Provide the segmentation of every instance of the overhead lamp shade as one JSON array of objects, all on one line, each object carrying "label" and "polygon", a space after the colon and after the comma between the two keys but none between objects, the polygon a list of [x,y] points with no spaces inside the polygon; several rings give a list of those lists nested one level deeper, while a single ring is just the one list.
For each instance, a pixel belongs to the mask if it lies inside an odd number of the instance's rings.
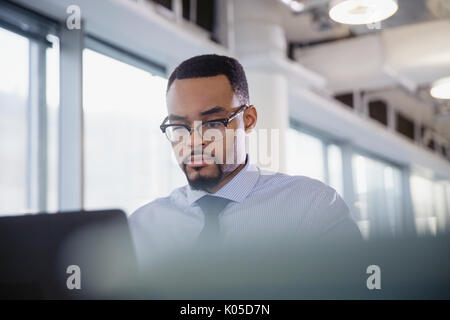
[{"label": "overhead lamp shade", "polygon": [[433,83],[431,88],[430,91],[431,96],[438,99],[450,99],[450,77],[446,77],[439,80]]},{"label": "overhead lamp shade", "polygon": [[395,14],[398,9],[398,4],[396,0],[332,0],[330,3],[329,15],[332,20],[344,24],[356,25],[369,24],[379,22],[388,18]]}]

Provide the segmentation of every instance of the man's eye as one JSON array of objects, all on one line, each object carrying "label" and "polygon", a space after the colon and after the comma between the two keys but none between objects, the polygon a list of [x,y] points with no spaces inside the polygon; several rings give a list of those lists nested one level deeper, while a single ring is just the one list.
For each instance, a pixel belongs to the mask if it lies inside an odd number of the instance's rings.
[{"label": "man's eye", "polygon": [[177,126],[179,127],[172,127],[173,129],[173,131],[186,130],[186,128],[182,126]]}]

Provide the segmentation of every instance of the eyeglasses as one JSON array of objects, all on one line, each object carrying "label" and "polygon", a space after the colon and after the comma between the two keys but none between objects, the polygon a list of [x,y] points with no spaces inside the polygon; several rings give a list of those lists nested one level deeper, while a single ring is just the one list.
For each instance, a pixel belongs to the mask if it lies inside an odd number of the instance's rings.
[{"label": "eyeglasses", "polygon": [[[200,137],[205,141],[215,141],[223,139],[225,134],[225,130],[228,125],[234,118],[247,109],[250,106],[245,104],[240,106],[238,110],[231,114],[230,117],[205,121],[199,124],[196,128],[192,128],[188,125],[184,124],[164,124],[168,121],[168,117],[165,118],[163,122],[160,126],[161,131],[165,134],[169,141],[176,143],[182,141],[187,141],[183,139],[188,139],[192,133],[194,129],[198,132]],[[217,134],[212,133],[211,129],[218,130],[214,132]]]}]

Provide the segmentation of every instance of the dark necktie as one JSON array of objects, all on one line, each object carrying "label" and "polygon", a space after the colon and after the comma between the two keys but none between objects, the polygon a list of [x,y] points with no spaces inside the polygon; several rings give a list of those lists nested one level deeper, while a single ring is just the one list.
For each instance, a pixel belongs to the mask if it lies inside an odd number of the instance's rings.
[{"label": "dark necktie", "polygon": [[226,206],[230,201],[230,200],[224,198],[206,195],[196,201],[200,207],[205,216],[205,223],[203,228],[198,238],[197,243],[199,245],[206,245],[218,246],[220,237],[219,218],[220,211],[223,211]]}]

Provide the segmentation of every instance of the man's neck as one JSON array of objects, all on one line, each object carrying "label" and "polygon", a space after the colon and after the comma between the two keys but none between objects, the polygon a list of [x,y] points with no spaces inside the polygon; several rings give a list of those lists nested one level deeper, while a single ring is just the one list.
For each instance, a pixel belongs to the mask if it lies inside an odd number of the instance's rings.
[{"label": "man's neck", "polygon": [[232,173],[225,177],[225,179],[215,186],[214,187],[207,190],[206,191],[210,193],[215,193],[219,190],[226,184],[244,168],[248,160],[246,157],[246,161],[238,166]]}]

